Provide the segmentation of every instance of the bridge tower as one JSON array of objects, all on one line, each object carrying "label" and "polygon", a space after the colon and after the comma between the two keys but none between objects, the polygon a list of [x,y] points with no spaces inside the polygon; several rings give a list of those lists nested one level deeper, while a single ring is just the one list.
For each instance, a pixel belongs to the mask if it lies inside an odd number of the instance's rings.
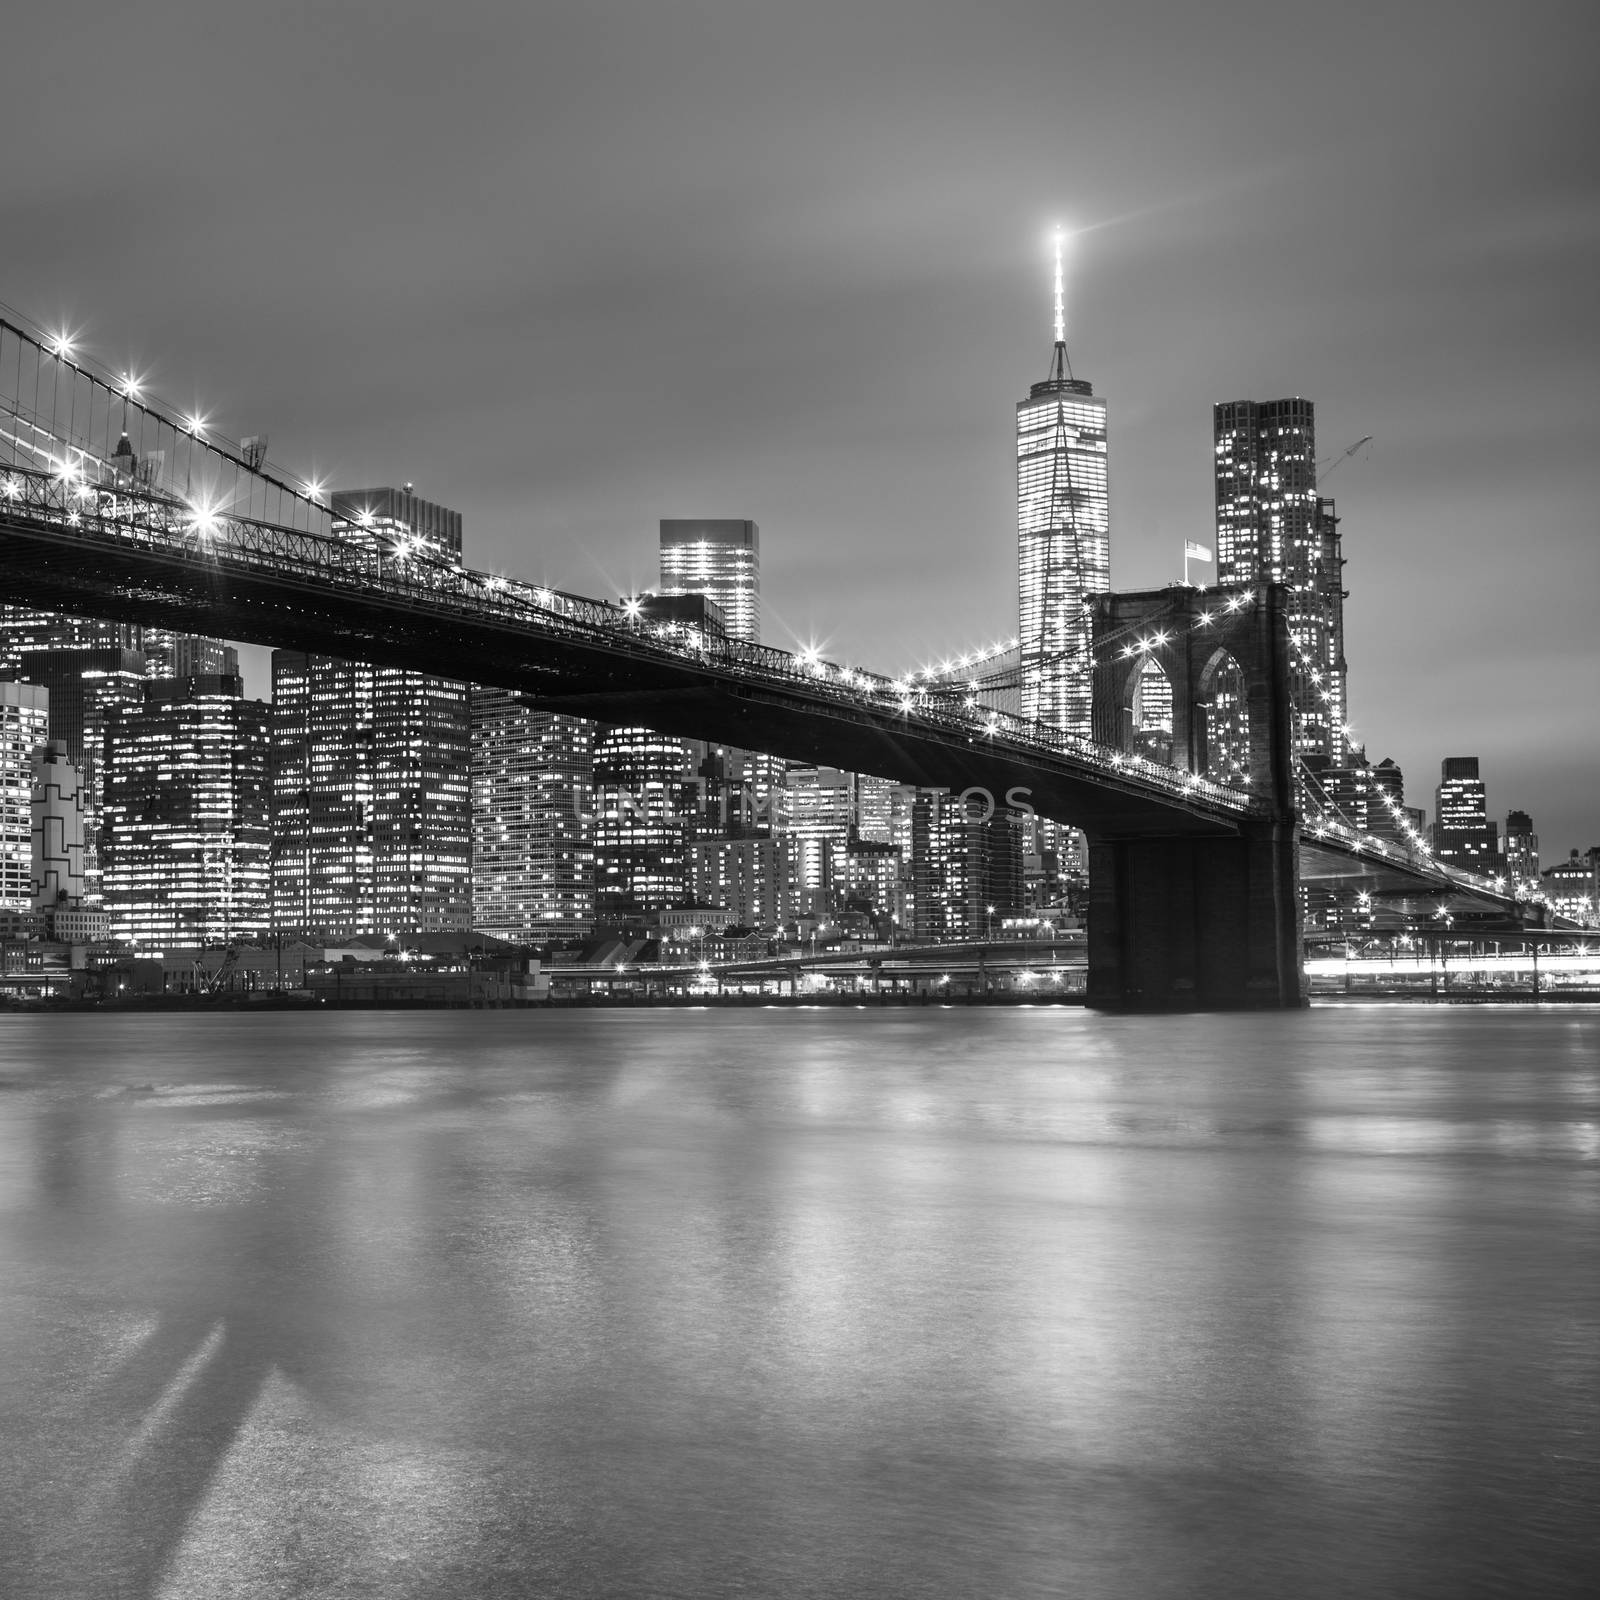
[{"label": "bridge tower", "polygon": [[1135,755],[1160,742],[1162,759],[1202,777],[1244,785],[1269,803],[1265,816],[1240,819],[1237,835],[1121,833],[1113,827],[1089,831],[1088,998],[1098,1008],[1125,1010],[1287,1008],[1303,1004],[1287,591],[1280,583],[1249,588],[1169,589],[1098,596],[1095,602],[1094,736]]}]

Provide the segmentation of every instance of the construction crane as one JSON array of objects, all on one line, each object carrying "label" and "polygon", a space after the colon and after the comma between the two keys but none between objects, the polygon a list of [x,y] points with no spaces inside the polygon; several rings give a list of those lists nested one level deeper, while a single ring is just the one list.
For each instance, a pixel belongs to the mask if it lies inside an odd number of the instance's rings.
[{"label": "construction crane", "polygon": [[1316,484],[1319,488],[1325,478],[1345,461],[1359,452],[1363,447],[1372,442],[1374,436],[1369,435],[1360,439],[1336,456],[1324,459],[1318,466]]}]

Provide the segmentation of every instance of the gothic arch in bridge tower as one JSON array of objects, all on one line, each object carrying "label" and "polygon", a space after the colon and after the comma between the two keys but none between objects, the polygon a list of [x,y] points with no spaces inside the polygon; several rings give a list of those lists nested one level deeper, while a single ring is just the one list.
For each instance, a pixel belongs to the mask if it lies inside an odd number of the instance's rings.
[{"label": "gothic arch in bridge tower", "polygon": [[1251,779],[1251,731],[1252,709],[1248,695],[1245,673],[1235,656],[1226,647],[1216,647],[1198,673],[1191,725],[1191,769],[1217,782],[1232,784]]},{"label": "gothic arch in bridge tower", "polygon": [[[1223,782],[1248,780],[1251,791],[1290,802],[1286,769],[1274,764],[1275,719],[1281,719],[1284,663],[1277,660],[1269,616],[1274,590],[1259,588],[1196,589],[1176,586],[1160,590],[1098,596],[1094,603],[1094,735],[1099,741]],[[1162,741],[1152,735],[1151,701],[1168,692],[1159,686],[1163,676],[1170,688],[1170,739],[1164,759],[1153,747]]]},{"label": "gothic arch in bridge tower", "polygon": [[1146,654],[1141,670],[1131,678],[1132,695],[1129,710],[1130,746],[1135,753],[1164,764],[1172,763],[1174,687],[1168,672],[1156,654]]}]

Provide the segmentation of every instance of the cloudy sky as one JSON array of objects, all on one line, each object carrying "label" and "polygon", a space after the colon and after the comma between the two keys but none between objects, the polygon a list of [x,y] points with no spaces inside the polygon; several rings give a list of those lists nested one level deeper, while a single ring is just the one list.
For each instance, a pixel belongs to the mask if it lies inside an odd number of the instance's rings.
[{"label": "cloudy sky", "polygon": [[275,460],[352,485],[402,481],[466,514],[468,559],[585,592],[613,595],[650,582],[661,516],[747,516],[761,523],[768,641],[824,640],[830,652],[894,671],[1016,629],[1013,406],[1049,360],[1048,229],[1073,229],[1068,346],[1111,409],[1113,583],[1133,589],[1179,577],[1184,537],[1211,541],[1210,406],[1218,399],[1302,394],[1316,401],[1320,455],[1375,437],[1325,481],[1344,519],[1353,720],[1371,755],[1402,762],[1411,800],[1429,805],[1442,755],[1480,754],[1494,811],[1532,810],[1547,858],[1600,840],[1600,439],[1600,123],[1592,79],[1600,30],[1592,4],[1137,4],[655,2],[83,5],[60,0],[8,19],[0,115],[0,298],[42,322],[72,326],[103,361],[137,367],[174,404],[202,404],[228,434],[269,432]]}]

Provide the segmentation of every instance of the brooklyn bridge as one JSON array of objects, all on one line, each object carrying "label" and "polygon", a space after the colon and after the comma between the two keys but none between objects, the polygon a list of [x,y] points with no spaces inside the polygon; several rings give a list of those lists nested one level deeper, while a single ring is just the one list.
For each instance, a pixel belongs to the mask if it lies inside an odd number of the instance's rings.
[{"label": "brooklyn bridge", "polygon": [[[1303,1002],[1302,884],[1381,894],[1430,910],[1463,901],[1515,918],[1517,906],[1496,884],[1437,862],[1419,839],[1378,837],[1353,826],[1332,807],[1295,751],[1294,656],[1284,587],[1170,588],[1094,600],[1094,738],[1016,716],[994,675],[970,660],[908,677],[728,638],[716,627],[660,617],[634,601],[582,597],[466,566],[421,540],[365,541],[344,536],[320,487],[275,469],[251,440],[239,445],[145,397],[135,381],[108,372],[11,314],[0,319],[0,601],[397,666],[511,690],[538,707],[933,786],[1025,801],[1040,815],[1083,830],[1089,845],[1088,995],[1091,1005],[1126,1010],[1293,1007]],[[1130,714],[1140,671],[1154,660],[1174,686],[1171,761],[1156,761],[1137,747]],[[1207,690],[1225,661],[1243,686],[1240,758],[1224,782],[1206,752],[1218,734]]]}]

